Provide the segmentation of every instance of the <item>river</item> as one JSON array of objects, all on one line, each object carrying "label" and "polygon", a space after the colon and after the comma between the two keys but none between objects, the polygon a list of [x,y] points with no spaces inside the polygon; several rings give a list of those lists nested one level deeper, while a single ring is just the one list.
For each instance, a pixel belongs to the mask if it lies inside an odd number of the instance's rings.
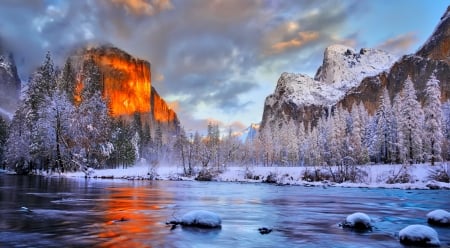
[{"label": "river", "polygon": [[[426,224],[426,213],[435,209],[450,209],[450,190],[412,190],[285,186],[279,186],[264,184],[174,181],[141,181],[59,178],[32,176],[15,176],[0,174],[0,247],[207,247],[402,247],[395,233],[410,224]],[[179,227],[173,230],[164,223],[174,217],[179,217],[190,210],[204,209],[218,213],[222,218],[222,229],[205,230]],[[372,218],[375,227],[372,232],[356,233],[340,228],[338,224],[353,212],[364,212]],[[438,232],[442,247],[450,247],[450,228],[432,227]],[[271,233],[262,236],[258,231],[261,226],[274,229]]]}]

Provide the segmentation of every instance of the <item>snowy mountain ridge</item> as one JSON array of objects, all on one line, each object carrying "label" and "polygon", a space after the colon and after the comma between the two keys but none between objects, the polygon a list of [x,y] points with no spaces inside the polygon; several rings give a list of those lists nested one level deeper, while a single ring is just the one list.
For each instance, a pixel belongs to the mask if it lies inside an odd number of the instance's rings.
[{"label": "snowy mountain ridge", "polygon": [[[362,48],[358,53],[352,48],[342,45],[332,45],[325,49],[323,63],[318,70],[314,79],[307,75],[283,72],[279,79],[274,93],[267,97],[265,103],[265,110],[283,108],[281,109],[292,108],[296,109],[310,106],[330,106],[335,104],[346,95],[349,90],[358,86],[364,78],[375,75],[388,70],[396,61],[397,57],[382,50]],[[280,116],[285,120],[289,119],[290,111],[281,111],[283,116]],[[277,119],[280,115],[274,113],[269,115]],[[282,107],[283,104],[290,107]]]},{"label": "snowy mountain ridge", "polygon": [[287,73],[283,73],[278,81],[276,88],[275,93],[266,99],[266,105],[273,105],[275,100],[280,99],[293,102],[297,105],[328,105],[336,103],[348,90],[359,85],[362,79],[369,76],[373,76],[389,69],[397,59],[397,57],[384,51],[375,49],[362,49],[357,54],[354,49],[341,45],[332,45],[325,49],[323,64],[318,70],[314,79],[304,74]]},{"label": "snowy mountain ridge", "polygon": [[331,84],[336,88],[343,88],[347,89],[355,86],[364,78],[368,76],[373,76],[385,70],[389,69],[398,58],[397,57],[382,50],[375,49],[363,48],[357,53],[353,48],[341,45],[332,45],[327,47],[324,53],[324,58],[322,66],[320,66],[314,80],[326,83]]},{"label": "snowy mountain ridge", "polygon": [[379,104],[383,89],[387,89],[391,100],[401,92],[405,81],[409,78],[413,82],[419,102],[423,103],[425,98],[425,84],[432,75],[440,82],[441,96],[441,102],[450,99],[450,37],[450,6],[449,6],[431,36],[415,54],[406,55],[399,58],[384,51],[373,49],[362,49],[358,52],[349,47],[341,45],[332,45],[325,49],[323,62],[313,79],[307,75],[290,73],[283,73],[278,80],[275,92],[266,98],[261,125],[261,133],[267,127],[275,130],[292,120],[298,125],[302,123],[306,126],[316,125],[319,118],[324,115],[329,115],[337,105],[341,105],[344,109],[350,110],[353,104],[362,103],[369,114],[373,115]]}]

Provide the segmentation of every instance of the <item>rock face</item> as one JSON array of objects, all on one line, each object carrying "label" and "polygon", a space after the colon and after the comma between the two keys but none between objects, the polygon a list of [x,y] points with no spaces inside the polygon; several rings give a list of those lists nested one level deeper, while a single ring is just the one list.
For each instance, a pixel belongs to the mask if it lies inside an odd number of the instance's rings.
[{"label": "rock face", "polygon": [[440,22],[437,27],[433,34],[425,43],[419,50],[417,53],[418,56],[428,58],[435,60],[443,60],[449,63],[450,57],[450,28],[449,30],[450,22],[450,5],[442,17],[441,16]]},{"label": "rock face", "polygon": [[[279,79],[274,93],[266,98],[262,123],[262,128],[268,125],[272,127],[279,126],[293,118],[297,122],[308,123],[312,121],[315,122],[325,112],[329,111],[329,107],[334,105],[345,97],[346,93],[351,89],[357,86],[362,79],[368,76],[373,76],[388,69],[395,62],[396,57],[383,51],[374,49],[363,49],[357,54],[352,48],[340,45],[334,45],[329,47],[325,50],[323,63],[316,73],[315,79],[303,74],[283,73]],[[377,63],[375,67],[370,63]]]},{"label": "rock face", "polygon": [[298,123],[315,125],[317,121],[322,115],[327,114],[336,106],[340,104],[345,108],[350,109],[353,103],[362,101],[366,109],[372,114],[377,110],[384,86],[388,89],[391,99],[400,92],[407,77],[411,77],[419,99],[423,103],[425,92],[425,85],[433,72],[441,84],[441,101],[450,100],[450,35],[450,8],[449,8],[433,34],[424,45],[416,54],[404,56],[395,62],[396,58],[388,53],[374,49],[361,49],[358,54],[351,48],[339,45],[330,46],[325,51],[323,64],[318,70],[314,79],[302,74],[283,73],[279,79],[274,93],[266,98],[261,126],[261,130],[267,127],[278,128],[291,119]]},{"label": "rock face", "polygon": [[83,61],[92,58],[99,67],[103,77],[103,96],[108,99],[113,117],[123,117],[126,119],[136,113],[141,113],[143,121],[149,121],[167,125],[173,128],[177,128],[179,123],[176,113],[173,111],[159,95],[151,84],[151,67],[149,62],[136,58],[117,48],[109,46],[100,46],[82,50],[72,57],[77,67],[81,68]]},{"label": "rock face", "polygon": [[20,94],[21,82],[19,78],[14,60],[12,55],[3,55],[1,50],[0,52],[0,115],[7,118],[11,118],[17,106]]}]

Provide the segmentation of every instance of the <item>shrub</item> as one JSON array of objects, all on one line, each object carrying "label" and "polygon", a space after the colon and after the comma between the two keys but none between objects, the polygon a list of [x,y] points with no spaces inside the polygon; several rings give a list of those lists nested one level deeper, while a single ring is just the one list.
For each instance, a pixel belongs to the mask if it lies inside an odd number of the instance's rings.
[{"label": "shrub", "polygon": [[436,166],[430,170],[429,171],[428,179],[437,181],[449,183],[450,181],[450,165],[448,164],[443,164],[439,166]]}]

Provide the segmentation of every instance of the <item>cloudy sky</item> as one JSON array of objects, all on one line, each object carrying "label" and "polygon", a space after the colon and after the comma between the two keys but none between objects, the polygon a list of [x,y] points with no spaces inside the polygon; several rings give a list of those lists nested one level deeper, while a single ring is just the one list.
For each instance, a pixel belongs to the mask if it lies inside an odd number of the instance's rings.
[{"label": "cloudy sky", "polygon": [[188,130],[202,130],[208,121],[218,121],[223,127],[232,126],[235,131],[261,120],[265,97],[273,92],[278,78],[282,72],[304,73],[313,76],[322,61],[324,49],[329,45],[338,43],[351,46],[358,50],[363,47],[380,48],[400,55],[414,52],[426,41],[450,2],[446,0],[376,0],[372,1],[350,0],[343,1],[283,0],[90,0],[0,0],[0,46],[14,53],[23,80],[27,79],[31,71],[42,62],[46,51],[50,51],[57,62],[61,63],[73,47],[88,43],[110,43],[136,56],[150,61],[152,65],[152,83],[158,91],[176,110],[184,127]]}]

